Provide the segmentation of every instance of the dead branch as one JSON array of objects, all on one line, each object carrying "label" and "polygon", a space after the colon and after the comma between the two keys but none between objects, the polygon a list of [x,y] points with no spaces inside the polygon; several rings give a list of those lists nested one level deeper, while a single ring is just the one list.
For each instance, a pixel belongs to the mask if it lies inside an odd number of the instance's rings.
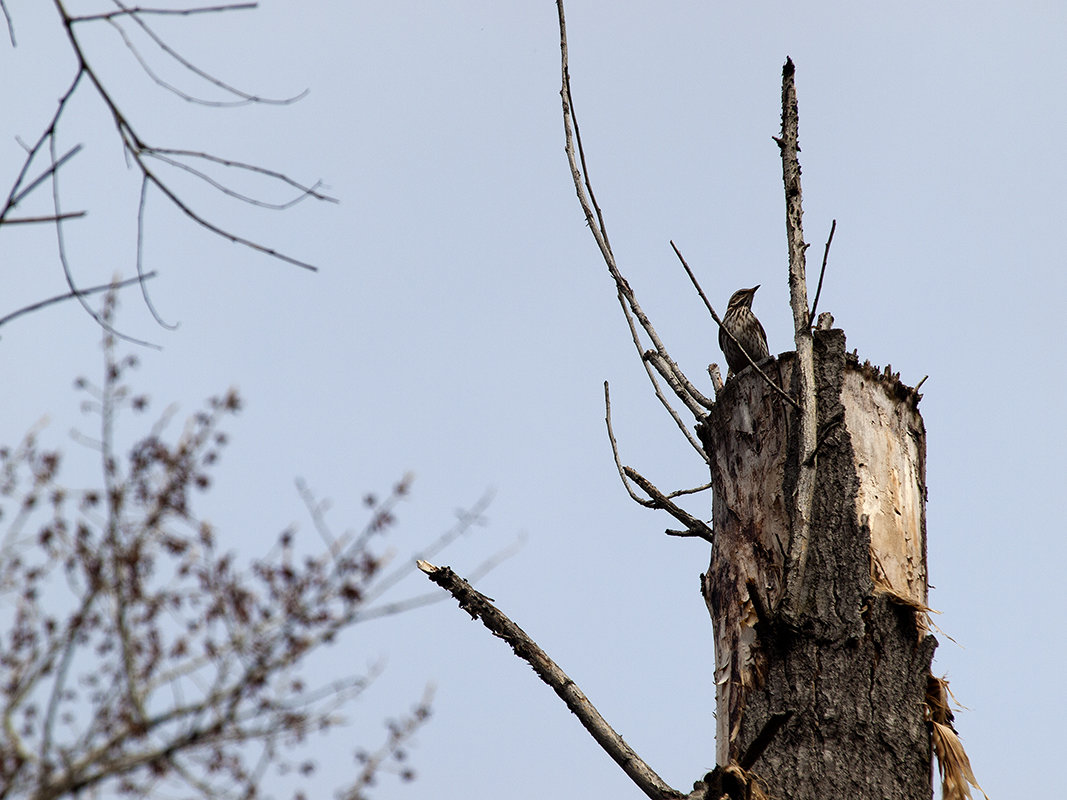
[{"label": "dead branch", "polygon": [[[691,383],[670,356],[654,327],[638,302],[632,289],[618,267],[608,237],[602,211],[598,205],[590,178],[578,122],[575,114],[570,82],[566,25],[563,1],[557,0],[560,40],[562,82],[561,95],[565,137],[565,149],[577,197],[591,232],[618,291],[619,302],[631,330],[635,345],[659,398],[684,431],[688,431],[677,415],[662,396],[648,362],[643,358],[645,349],[641,344],[634,323],[634,317],[651,341],[656,351],[663,359],[662,366],[673,373],[672,387],[692,387]],[[703,454],[702,448],[691,435],[686,435],[692,445]],[[694,390],[689,393],[690,398],[703,397],[701,393]],[[682,396],[688,406],[691,399]]]},{"label": "dead branch", "polygon": [[712,528],[674,503],[650,481],[631,467],[623,467],[625,475],[640,487],[652,499],[652,507],[658,508],[667,512],[685,525],[687,530],[692,531],[692,535],[705,539],[710,542],[714,541]]},{"label": "dead branch", "polygon": [[706,397],[687,381],[684,385],[679,381],[679,376],[685,377],[677,365],[667,360],[662,354],[655,350],[649,349],[643,355],[643,359],[651,362],[661,376],[689,409],[699,423],[706,416],[705,411],[713,406],[714,402]]},{"label": "dead branch", "polygon": [[517,625],[493,605],[490,599],[478,592],[448,567],[439,567],[425,561],[419,561],[418,566],[434,583],[447,590],[474,619],[479,619],[495,635],[509,644],[517,656],[528,662],[542,681],[552,688],[602,748],[624,771],[645,795],[653,800],[680,800],[685,796],[668,785],[645,763],[599,713],[573,680]]},{"label": "dead branch", "polygon": [[833,219],[828,238],[825,244],[823,257],[815,297],[812,304],[812,309],[808,319],[816,319],[816,311],[823,284],[823,281],[828,260],[828,256],[830,248],[836,229],[836,219]]},{"label": "dead branch", "polygon": [[807,298],[805,264],[806,246],[803,235],[801,173],[798,157],[799,147],[798,136],[799,120],[794,63],[788,58],[783,68],[781,136],[775,138],[781,152],[786,208],[786,226],[789,260],[790,305],[793,312],[799,393],[799,474],[794,496],[793,528],[790,541],[789,556],[784,573],[785,589],[783,596],[787,613],[794,616],[799,609],[808,553],[815,480],[815,464],[808,459],[815,452],[817,436],[817,418],[813,353],[813,343]]},{"label": "dead branch", "polygon": [[700,286],[694,274],[679,249],[672,240],[670,244],[691,280],[709,312],[720,329],[725,332],[731,340],[745,356],[749,363],[776,393],[796,408],[799,408],[797,402],[776,384],[756,363],[729,329],[725,328]]},{"label": "dead branch", "polygon": [[97,14],[74,16],[70,17],[72,22],[81,22],[97,20],[105,20],[130,15],[167,15],[188,16],[203,13],[211,13],[223,11],[248,10],[257,8],[258,2],[247,2],[212,6],[178,9],[167,9],[140,7],[124,7],[119,10]]},{"label": "dead branch", "polygon": [[716,395],[721,391],[724,385],[719,368],[716,362],[708,365],[708,373],[712,383]]},{"label": "dead branch", "polygon": [[[655,395],[683,435],[705,462],[710,464],[709,457],[697,439],[678,413],[664,395],[657,380],[649,359],[644,356],[639,334],[634,323],[634,318],[626,304],[620,291],[618,298],[631,334],[632,340],[637,351],[642,354],[642,364],[653,387]],[[685,379],[669,357],[664,357],[656,351],[649,351],[661,356],[662,363],[657,363],[657,367],[661,366],[668,370],[673,366],[677,373],[671,387],[680,386],[678,378]],[[698,410],[694,413],[698,421],[703,418],[703,412]],[[682,397],[680,390],[675,391]]]}]

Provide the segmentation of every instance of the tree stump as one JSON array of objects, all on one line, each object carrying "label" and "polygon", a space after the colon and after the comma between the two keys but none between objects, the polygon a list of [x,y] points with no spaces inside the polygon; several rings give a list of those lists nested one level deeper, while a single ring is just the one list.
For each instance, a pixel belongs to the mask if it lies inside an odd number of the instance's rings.
[{"label": "tree stump", "polygon": [[[880,372],[845,352],[844,331],[828,330],[814,332],[818,435],[815,490],[807,563],[801,578],[798,608],[785,608],[782,602],[798,463],[796,411],[777,396],[751,367],[729,380],[698,432],[712,458],[714,547],[702,588],[713,621],[716,648],[717,763],[751,769],[769,796],[793,800],[832,797],[908,800],[931,797],[931,748],[925,701],[935,640],[926,629],[925,432],[917,407],[919,395],[887,370]],[[795,353],[787,353],[762,366],[787,391],[794,382]]]}]

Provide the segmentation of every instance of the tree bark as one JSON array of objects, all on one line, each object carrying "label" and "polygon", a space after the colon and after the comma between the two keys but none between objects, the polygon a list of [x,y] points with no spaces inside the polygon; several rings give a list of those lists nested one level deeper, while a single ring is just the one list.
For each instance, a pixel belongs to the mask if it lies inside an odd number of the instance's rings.
[{"label": "tree bark", "polygon": [[[816,476],[810,522],[807,563],[801,586],[790,589],[791,603],[783,603],[783,573],[796,527],[794,499],[801,463],[797,412],[785,403],[750,368],[728,381],[698,432],[712,460],[714,543],[710,568],[701,580],[716,636],[717,760],[720,766],[738,764],[752,772],[768,796],[796,800],[832,797],[925,800],[931,796],[931,748],[925,701],[935,640],[926,630],[925,433],[917,408],[918,396],[887,370],[882,374],[847,354],[842,330],[814,332],[817,438],[813,459]],[[795,353],[786,353],[764,371],[795,392],[798,379]]]}]

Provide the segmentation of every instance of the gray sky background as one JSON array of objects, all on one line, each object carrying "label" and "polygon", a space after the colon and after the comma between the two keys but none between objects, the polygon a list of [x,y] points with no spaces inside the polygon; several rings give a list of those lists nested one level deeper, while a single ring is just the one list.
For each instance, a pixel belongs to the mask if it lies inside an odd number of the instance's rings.
[{"label": "gray sky background", "polygon": [[[165,349],[141,352],[139,380],[160,412],[172,400],[191,413],[204,397],[236,384],[247,401],[203,511],[241,552],[254,553],[291,522],[315,536],[292,481],[298,475],[332,502],[336,528],[360,523],[362,493],[385,490],[408,469],[417,476],[392,541],[402,559],[452,522],[455,510],[496,489],[487,524],[439,559],[464,573],[523,533],[527,545],[479,584],[565,668],[625,739],[673,786],[687,790],[714,762],[712,631],[696,578],[709,562],[707,544],[663,536],[672,521],[631,503],[617,479],[603,425],[602,381],[609,379],[622,458],[666,489],[703,484],[708,475],[654,400],[573,192],[563,151],[556,16],[553,2],[265,3],[255,12],[156,24],[195,63],[247,90],[277,97],[311,89],[297,106],[203,109],[166,96],[145,77],[108,27],[85,36],[128,115],[147,140],[268,164],[304,181],[324,180],[341,205],[302,205],[282,214],[240,206],[195,189],[192,200],[245,234],[321,266],[315,275],[223,242],[151,199],[146,254],[156,306],[179,330],[157,328],[135,294],[125,295],[120,327]],[[675,357],[694,378],[719,355],[714,328],[667,245],[676,240],[720,312],[733,289],[762,283],[755,305],[775,353],[791,349],[778,133],[781,66],[788,54],[797,64],[807,239],[819,256],[833,217],[839,222],[820,308],[832,312],[861,357],[892,366],[912,385],[928,374],[921,408],[928,432],[929,564],[941,644],[934,663],[966,708],[957,723],[980,782],[992,798],[1048,795],[1062,750],[1065,528],[1056,502],[1064,487],[1064,271],[1067,6],[1026,2],[856,3],[646,4],[570,1],[568,11],[573,88],[592,176],[620,265]],[[349,776],[353,747],[379,741],[381,719],[414,704],[428,681],[437,685],[434,719],[417,737],[417,784],[382,783],[378,797],[529,797],[639,796],[637,791],[523,662],[449,601],[357,630],[316,667],[323,676],[386,659],[386,671],[359,706],[353,736],[314,744],[326,780]],[[71,483],[90,481],[92,458],[67,437],[81,418],[72,378],[99,375],[97,327],[69,303],[0,328],[5,383],[2,440],[12,444],[45,413],[52,420],[46,437],[70,450]],[[91,91],[83,90],[59,142],[87,147],[63,174],[66,209],[89,208],[89,217],[67,227],[76,275],[85,285],[132,273],[137,184]],[[0,170],[6,187],[22,159],[15,136],[35,140],[74,70],[49,3],[10,0],[19,46],[0,45]],[[65,289],[51,231],[21,227],[0,235],[1,314]],[[156,59],[169,78],[202,95],[211,92]],[[427,588],[415,574],[394,592],[395,600]],[[710,496],[691,506],[710,517]]]}]

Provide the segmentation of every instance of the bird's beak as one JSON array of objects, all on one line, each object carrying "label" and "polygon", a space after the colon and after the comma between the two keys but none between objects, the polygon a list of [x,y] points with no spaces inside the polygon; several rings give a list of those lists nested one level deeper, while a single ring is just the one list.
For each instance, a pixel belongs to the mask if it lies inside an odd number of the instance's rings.
[{"label": "bird's beak", "polygon": [[747,290],[750,294],[755,294],[756,290],[760,288],[760,285],[757,285]]}]

